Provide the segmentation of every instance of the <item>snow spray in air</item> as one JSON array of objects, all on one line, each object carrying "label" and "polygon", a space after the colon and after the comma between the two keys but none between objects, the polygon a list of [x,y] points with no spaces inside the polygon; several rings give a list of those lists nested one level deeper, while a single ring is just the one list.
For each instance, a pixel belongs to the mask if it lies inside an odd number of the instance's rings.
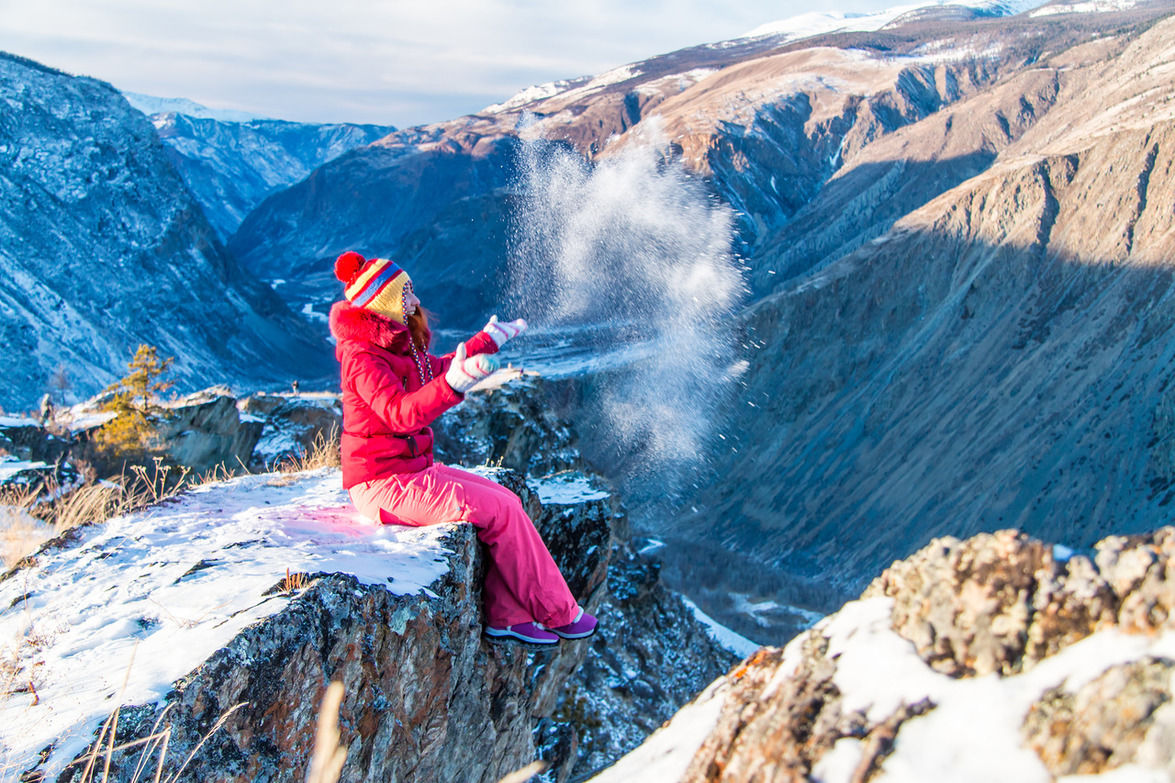
[{"label": "snow spray in air", "polygon": [[593,440],[617,457],[625,479],[654,478],[664,491],[686,475],[713,446],[718,408],[728,393],[740,357],[732,311],[745,291],[741,268],[731,252],[732,211],[707,192],[704,183],[687,173],[680,163],[666,156],[664,145],[637,140],[605,155],[592,166],[565,145],[534,138],[521,144],[518,188],[520,200],[512,232],[510,299],[541,330],[563,330],[593,341],[593,352],[628,357],[620,366],[590,374],[587,417]]}]

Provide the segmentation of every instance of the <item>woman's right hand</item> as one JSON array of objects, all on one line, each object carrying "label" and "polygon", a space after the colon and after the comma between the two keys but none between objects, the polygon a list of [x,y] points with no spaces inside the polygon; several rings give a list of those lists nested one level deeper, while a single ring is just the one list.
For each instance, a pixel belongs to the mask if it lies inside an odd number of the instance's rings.
[{"label": "woman's right hand", "polygon": [[452,361],[445,375],[445,380],[456,393],[464,394],[479,382],[490,375],[498,369],[498,362],[493,356],[485,354],[468,357],[465,344],[461,343],[457,348]]},{"label": "woman's right hand", "polygon": [[491,338],[499,349],[509,340],[521,334],[528,326],[526,321],[521,318],[506,322],[499,322],[496,315],[493,315],[483,329]]}]

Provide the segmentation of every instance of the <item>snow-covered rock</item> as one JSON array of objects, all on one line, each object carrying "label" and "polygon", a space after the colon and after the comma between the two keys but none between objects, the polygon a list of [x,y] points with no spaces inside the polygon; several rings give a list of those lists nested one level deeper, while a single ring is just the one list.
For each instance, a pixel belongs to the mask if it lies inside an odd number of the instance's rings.
[{"label": "snow-covered rock", "polygon": [[1167,781],[1172,773],[1171,738],[1175,729],[1175,584],[1168,568],[1175,551],[1175,528],[1165,528],[1146,536],[1105,538],[1087,557],[1007,530],[966,540],[940,539],[886,571],[865,593],[782,648],[763,648],[713,685],[640,748],[594,780],[732,781],[813,779],[823,781],[1055,781],[1081,774],[1081,780]]},{"label": "snow-covered rock", "polygon": [[[341,679],[348,689],[342,710],[343,742],[349,746],[348,779],[496,780],[534,757],[534,719],[549,712],[589,645],[576,643],[546,656],[483,642],[478,604],[480,553],[471,526],[375,527],[356,515],[340,485],[338,472],[329,470],[305,475],[255,475],[201,487],[164,506],[77,531],[0,585],[1,626],[30,690],[8,694],[1,703],[5,768],[41,771],[53,779],[86,748],[113,707],[124,704],[117,737],[144,736],[166,710],[162,725],[171,730],[168,768],[173,770],[226,710],[247,701],[207,742],[186,773],[200,780],[299,780],[307,763],[319,698],[327,681]],[[130,780],[138,755],[118,756],[111,780]],[[593,576],[570,568],[569,573],[588,602]],[[566,523],[561,514],[539,518],[540,530]],[[577,555],[566,551],[564,567]]]},{"label": "snow-covered rock", "polygon": [[263,429],[249,463],[252,469],[265,470],[284,461],[310,453],[318,441],[336,437],[342,430],[342,410],[339,395],[333,392],[311,393],[260,393],[248,396],[238,401],[237,406],[242,414],[242,420],[250,420],[262,423]]},{"label": "snow-covered rock", "polygon": [[223,388],[213,387],[167,404],[155,429],[165,454],[172,462],[189,467],[198,475],[222,466],[235,467],[248,464],[264,428],[261,423],[242,416],[238,410],[236,399]]}]

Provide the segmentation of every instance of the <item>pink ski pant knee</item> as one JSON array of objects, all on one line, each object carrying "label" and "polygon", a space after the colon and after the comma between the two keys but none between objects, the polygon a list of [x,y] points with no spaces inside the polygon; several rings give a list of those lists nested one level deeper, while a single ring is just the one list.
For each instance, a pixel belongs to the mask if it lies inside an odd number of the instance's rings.
[{"label": "pink ski pant knee", "polygon": [[486,622],[497,628],[534,620],[553,628],[572,622],[578,611],[577,603],[517,495],[499,484],[467,471],[435,463],[425,470],[409,474],[398,474],[356,485],[349,490],[353,503],[364,516],[382,523],[418,526],[464,521],[475,525],[480,540],[488,546],[490,557],[483,590]]}]

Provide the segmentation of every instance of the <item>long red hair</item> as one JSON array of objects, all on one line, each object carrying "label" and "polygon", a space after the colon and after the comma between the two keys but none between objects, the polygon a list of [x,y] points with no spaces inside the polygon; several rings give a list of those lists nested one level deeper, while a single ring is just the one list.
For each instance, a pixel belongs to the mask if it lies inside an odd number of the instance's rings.
[{"label": "long red hair", "polygon": [[431,332],[429,326],[429,313],[422,307],[418,305],[414,313],[407,316],[407,324],[413,344],[420,352],[427,352],[431,339]]}]

